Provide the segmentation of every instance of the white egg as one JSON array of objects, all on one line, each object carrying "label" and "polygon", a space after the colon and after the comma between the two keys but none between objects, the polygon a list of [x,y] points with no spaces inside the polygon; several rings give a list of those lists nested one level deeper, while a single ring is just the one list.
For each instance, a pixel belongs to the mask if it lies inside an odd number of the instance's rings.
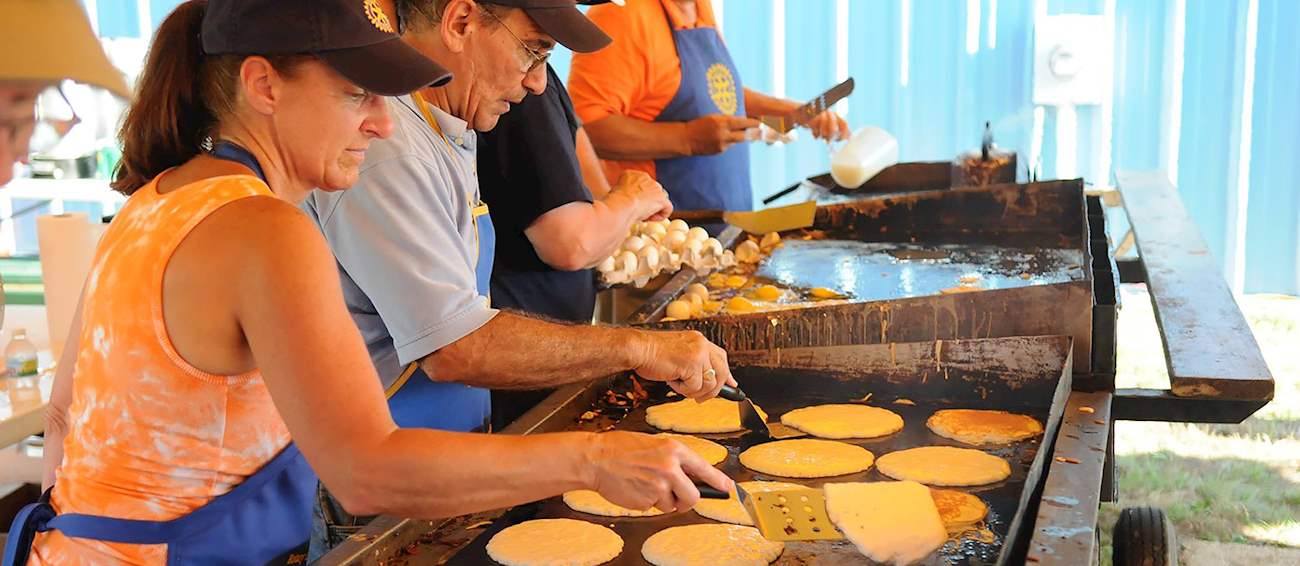
[{"label": "white egg", "polygon": [[664,236],[668,230],[666,225],[656,222],[645,222],[642,231],[642,233],[653,236],[657,235],[660,237]]},{"label": "white egg", "polygon": [[683,231],[672,231],[667,236],[667,243],[670,248],[674,250],[680,250],[685,242],[687,241],[687,234]]},{"label": "white egg", "polygon": [[633,252],[639,252],[645,245],[645,240],[639,236],[629,236],[624,242],[622,247],[625,250]]},{"label": "white egg", "polygon": [[624,272],[630,274],[636,272],[638,265],[638,260],[636,254],[630,251],[624,251],[619,256],[619,269]]},{"label": "white egg", "polygon": [[751,240],[747,240],[739,245],[735,251],[735,256],[738,261],[745,263],[757,263],[761,258],[761,253],[757,244]]},{"label": "white egg", "polygon": [[606,258],[599,263],[596,270],[602,273],[607,273],[613,271],[615,268],[615,260],[616,262],[614,255]]},{"label": "white egg", "polygon": [[641,249],[638,255],[642,264],[648,269],[657,272],[660,265],[660,253],[657,246],[649,245]]},{"label": "white egg", "polygon": [[679,219],[675,219],[670,222],[669,229],[670,231],[685,232],[689,230],[689,225],[683,220]]},{"label": "white egg", "polygon": [[704,249],[710,254],[714,256],[721,256],[723,252],[723,248],[719,240],[715,238],[708,238],[705,242]]},{"label": "white egg", "polygon": [[703,241],[709,238],[708,232],[701,227],[693,227],[688,231],[687,236],[688,241]]}]

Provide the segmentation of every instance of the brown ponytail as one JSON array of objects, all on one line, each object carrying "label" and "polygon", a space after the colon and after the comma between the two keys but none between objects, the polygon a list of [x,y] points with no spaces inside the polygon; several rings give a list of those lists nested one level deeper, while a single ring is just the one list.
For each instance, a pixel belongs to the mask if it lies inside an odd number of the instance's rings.
[{"label": "brown ponytail", "polygon": [[[216,133],[220,120],[231,114],[238,99],[239,70],[245,55],[207,55],[203,53],[200,35],[207,0],[188,0],[177,7],[157,29],[138,83],[136,95],[125,116],[119,135],[123,154],[111,186],[119,192],[129,195],[169,168],[181,165],[204,151]],[[296,66],[313,57],[300,55],[267,57],[273,67],[283,75],[292,76]]]},{"label": "brown ponytail", "polygon": [[215,117],[202,101],[199,76],[204,57],[199,36],[207,0],[191,0],[180,5],[163,21],[156,33],[139,80],[135,99],[126,114],[119,135],[124,150],[111,187],[120,192],[129,195],[168,168],[179,165],[197,155],[215,123]]}]

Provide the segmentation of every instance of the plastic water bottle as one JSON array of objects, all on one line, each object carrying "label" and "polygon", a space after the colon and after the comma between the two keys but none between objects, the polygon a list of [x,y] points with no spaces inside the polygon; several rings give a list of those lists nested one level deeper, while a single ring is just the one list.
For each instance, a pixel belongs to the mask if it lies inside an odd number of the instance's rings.
[{"label": "plastic water bottle", "polygon": [[12,410],[21,410],[40,405],[42,397],[38,381],[38,354],[36,348],[28,339],[25,329],[18,328],[14,331],[11,340],[5,350],[5,385]]},{"label": "plastic water bottle", "polygon": [[38,374],[38,353],[35,347],[28,339],[25,329],[19,328],[14,330],[12,337],[5,350],[5,358],[6,376],[13,378],[33,377]]}]

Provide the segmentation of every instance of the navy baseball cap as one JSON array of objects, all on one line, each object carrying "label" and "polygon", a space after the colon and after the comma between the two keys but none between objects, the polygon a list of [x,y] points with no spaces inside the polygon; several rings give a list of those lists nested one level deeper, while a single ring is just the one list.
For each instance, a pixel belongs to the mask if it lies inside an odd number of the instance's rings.
[{"label": "navy baseball cap", "polygon": [[316,56],[341,75],[364,89],[385,96],[403,95],[427,86],[441,86],[452,78],[447,70],[400,40],[395,17],[384,11],[380,0],[208,0],[202,25],[201,37],[204,52],[208,54],[279,55],[308,54]]},{"label": "navy baseball cap", "polygon": [[576,0],[477,0],[481,3],[492,4],[522,9],[540,28],[562,45],[575,52],[583,53],[596,51],[605,47],[611,43],[612,39],[578,9]]}]

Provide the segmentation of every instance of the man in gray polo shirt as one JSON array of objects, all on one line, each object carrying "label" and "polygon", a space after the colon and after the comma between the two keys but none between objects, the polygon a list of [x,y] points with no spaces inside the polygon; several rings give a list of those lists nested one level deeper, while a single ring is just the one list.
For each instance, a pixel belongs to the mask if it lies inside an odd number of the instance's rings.
[{"label": "man in gray polo shirt", "polygon": [[[341,193],[314,192],[304,206],[321,227],[338,260],[346,301],[387,389],[394,417],[399,426],[481,431],[491,412],[488,389],[532,389],[557,386],[630,370],[650,380],[664,381],[685,396],[702,400],[714,397],[725,383],[732,383],[725,352],[695,332],[651,332],[637,329],[560,324],[491,308],[487,296],[494,237],[487,209],[478,198],[474,131],[489,131],[512,104],[545,90],[545,58],[557,41],[578,52],[602,48],[610,39],[575,8],[572,0],[398,0],[398,10],[407,29],[403,39],[453,72],[454,79],[446,85],[390,100],[393,135],[371,144],[356,187]],[[663,190],[651,183],[643,191]]]}]

